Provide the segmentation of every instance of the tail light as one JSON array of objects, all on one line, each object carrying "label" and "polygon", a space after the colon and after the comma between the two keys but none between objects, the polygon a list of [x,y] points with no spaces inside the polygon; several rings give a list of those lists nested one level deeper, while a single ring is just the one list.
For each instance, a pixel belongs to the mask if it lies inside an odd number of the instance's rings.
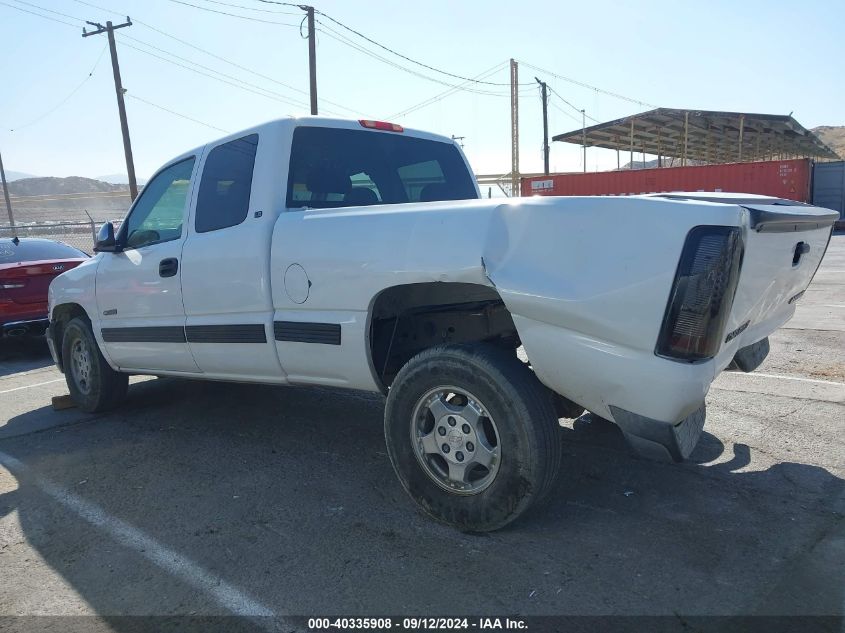
[{"label": "tail light", "polygon": [[735,227],[713,226],[699,226],[691,230],[686,240],[666,310],[656,349],[657,355],[687,361],[705,360],[714,357],[720,348],[722,335],[732,304],[738,281],[743,252],[743,245],[739,229]]},{"label": "tail light", "polygon": [[360,125],[366,128],[384,131],[389,131],[402,133],[405,129],[400,125],[383,121],[365,120],[359,120]]}]

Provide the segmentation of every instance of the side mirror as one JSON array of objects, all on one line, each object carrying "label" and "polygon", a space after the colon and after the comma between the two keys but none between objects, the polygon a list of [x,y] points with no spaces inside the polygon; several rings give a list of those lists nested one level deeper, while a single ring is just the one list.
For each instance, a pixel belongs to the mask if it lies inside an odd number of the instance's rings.
[{"label": "side mirror", "polygon": [[94,246],[94,252],[117,252],[121,250],[118,246],[115,237],[113,224],[110,222],[106,222],[100,227]]}]

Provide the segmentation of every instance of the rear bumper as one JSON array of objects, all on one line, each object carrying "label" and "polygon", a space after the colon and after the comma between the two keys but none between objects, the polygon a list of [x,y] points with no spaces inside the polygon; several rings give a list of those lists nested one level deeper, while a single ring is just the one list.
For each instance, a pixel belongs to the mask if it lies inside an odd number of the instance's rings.
[{"label": "rear bumper", "polygon": [[629,412],[614,406],[610,407],[616,424],[620,427],[631,445],[642,455],[656,460],[681,462],[689,457],[696,445],[703,429],[706,415],[705,404],[701,404],[700,408],[676,424],[662,422]]},{"label": "rear bumper", "polygon": [[601,417],[615,421],[611,407],[634,413],[648,419],[674,425],[685,419],[700,408],[715,377],[715,360],[696,363],[678,363],[656,356],[652,350],[641,350],[593,338],[573,330],[514,315],[514,321],[531,365],[539,379],[549,388]]},{"label": "rear bumper", "polygon": [[[726,365],[731,362],[747,373],[756,369],[768,355],[769,343],[766,337],[742,348],[735,342],[722,350],[723,360],[717,358],[698,363],[680,363],[661,358],[652,353],[592,339],[580,333],[515,315],[514,320],[535,373],[546,386],[592,412],[617,424],[635,449],[645,456],[660,460],[682,461],[690,456],[702,432],[706,415],[704,401],[719,364]],[[743,341],[775,329],[793,313],[792,305],[789,310],[751,329],[750,337],[745,333],[736,339]]]},{"label": "rear bumper", "polygon": [[44,332],[49,323],[48,318],[38,318],[36,319],[20,320],[3,323],[0,327],[3,337],[19,336],[29,334],[40,334]]},{"label": "rear bumper", "polygon": [[533,369],[538,377],[547,387],[577,403],[593,413],[616,423],[636,450],[648,457],[663,461],[682,461],[690,455],[701,434],[705,418],[704,400],[715,375],[714,359],[698,363],[678,363],[657,356],[651,351],[639,350],[594,339],[580,333],[548,324],[515,316],[514,320]]}]

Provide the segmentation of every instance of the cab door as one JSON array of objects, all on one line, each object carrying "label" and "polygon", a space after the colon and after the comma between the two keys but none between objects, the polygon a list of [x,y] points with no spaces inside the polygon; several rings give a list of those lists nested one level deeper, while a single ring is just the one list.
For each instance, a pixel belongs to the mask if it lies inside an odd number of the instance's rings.
[{"label": "cab door", "polygon": [[103,254],[97,270],[96,295],[100,321],[100,336],[109,358],[122,369],[157,371],[199,372],[187,345],[181,283],[181,257],[185,234],[185,226],[197,158],[191,155],[164,168],[146,185],[120,229],[116,240],[123,247],[120,252]]},{"label": "cab door", "polygon": [[[277,382],[284,378],[273,341],[273,311],[270,284],[270,242],[275,221],[273,191],[267,184],[278,177],[266,160],[262,163],[262,156],[278,154],[277,144],[259,141],[259,134],[253,133],[207,146],[183,253],[182,283],[188,345],[201,371],[212,376]],[[258,164],[259,174],[253,178]]]}]

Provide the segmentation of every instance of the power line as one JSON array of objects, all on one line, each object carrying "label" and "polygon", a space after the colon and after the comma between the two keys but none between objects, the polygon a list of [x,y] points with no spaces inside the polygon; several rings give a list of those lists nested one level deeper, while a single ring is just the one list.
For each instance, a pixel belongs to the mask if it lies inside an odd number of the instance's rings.
[{"label": "power line", "polygon": [[[234,62],[161,30],[147,23],[137,20],[136,22],[162,35],[234,67],[293,91],[307,96],[308,92],[293,86]],[[358,115],[367,116],[363,113],[333,101],[324,98],[321,100],[342,109]]]},{"label": "power line", "polygon": [[[502,92],[495,92],[474,88],[470,88],[460,84],[454,84],[426,75],[388,59],[352,41],[331,27],[318,20],[318,24],[322,27],[320,31],[330,38],[346,45],[362,53],[380,61],[390,66],[403,71],[419,78],[451,88],[456,88],[470,92],[491,96],[496,96],[505,97],[509,94]],[[476,80],[468,79],[463,84],[477,83]]]},{"label": "power line", "polygon": [[[453,94],[461,90],[459,87],[453,87],[405,109],[386,118],[392,120],[399,118],[440,101]],[[483,72],[475,77],[482,78],[487,77],[503,69],[509,62],[504,61]]]},{"label": "power line", "polygon": [[73,0],[77,3],[83,5],[103,11],[107,13],[111,13],[115,15],[123,15],[122,13],[100,6],[91,3],[84,0]]},{"label": "power line", "polygon": [[[414,64],[440,74],[469,83],[474,83],[493,86],[510,87],[509,83],[479,80],[449,72],[419,61],[401,53],[378,42],[332,17],[318,10],[317,13],[346,30],[354,34],[372,44],[394,55]],[[271,0],[259,0],[268,2]]]},{"label": "power line", "polygon": [[81,82],[63,99],[55,106],[40,116],[22,125],[9,129],[13,132],[29,127],[39,122],[59,109],[73,97],[93,75],[101,60],[108,46],[104,46],[91,70]]},{"label": "power line", "polygon": [[659,106],[645,102],[611,91],[600,88],[584,82],[560,75],[551,71],[535,66],[520,60],[520,64],[532,69],[552,76],[563,81],[607,95],[622,100],[642,106],[646,107],[655,108]]},{"label": "power line", "polygon": [[132,94],[127,93],[127,96],[131,98],[176,116],[193,122],[218,131],[228,134],[231,132],[186,115],[180,113]]},{"label": "power line", "polygon": [[264,19],[250,16],[246,16],[214,9],[197,5],[181,0],[168,0],[171,2],[204,11],[228,16],[256,22],[299,28],[299,24],[294,24]]},{"label": "power line", "polygon": [[202,0],[205,2],[223,6],[270,14],[281,15],[290,15],[301,16],[301,13],[297,13],[290,11],[283,11],[264,9],[229,3],[218,0]]},{"label": "power line", "polygon": [[[453,78],[460,79],[465,82],[496,86],[508,86],[508,83],[479,80],[452,73],[418,61],[391,48],[382,44],[323,12],[317,10],[318,14],[357,36],[386,51],[416,65]],[[523,61],[519,61],[525,66],[577,86],[645,107],[657,107],[656,105],[636,99],[547,70]],[[168,0],[175,3],[201,10],[252,21],[292,27],[299,27],[295,24],[269,20],[222,11],[201,6],[180,0]],[[431,81],[438,80],[417,73],[383,58],[362,47],[358,47],[332,29],[336,39],[383,62]],[[14,9],[69,26],[74,26],[73,24],[0,1],[0,4]],[[76,20],[80,18],[42,7],[20,0],[15,0],[22,4],[64,17]],[[268,12],[253,8],[215,0],[204,0],[215,4],[248,10]],[[257,0],[264,3],[299,8],[298,4],[271,0]],[[103,10],[108,10],[80,0],[74,1]],[[294,13],[271,11],[273,13],[294,15]],[[327,30],[331,29],[324,23],[320,23]],[[455,87],[444,82],[439,82],[443,85]],[[465,86],[460,89],[473,91]],[[346,108],[337,104],[333,104],[339,107]],[[326,33],[330,38],[332,33]],[[571,106],[564,98],[565,103]],[[593,117],[587,117],[594,121]]]},{"label": "power line", "polygon": [[70,15],[50,9],[36,5],[26,1],[22,0],[13,0],[16,2],[39,10],[57,15],[81,22],[84,22],[84,20],[75,16]]},{"label": "power line", "polygon": [[[475,79],[450,72],[441,69],[419,61],[401,53],[373,39],[327,14],[319,10],[315,10],[316,13],[349,32],[386,51],[409,62],[421,67],[446,76],[466,82],[495,86],[509,87],[510,83],[484,81]],[[275,4],[287,6],[298,6],[291,3],[281,2],[273,0],[257,0],[269,4]]]},{"label": "power line", "polygon": [[576,112],[581,113],[582,109],[574,105],[554,90],[554,89],[550,89],[551,93],[558,98],[565,104],[571,108]]},{"label": "power line", "polygon": [[275,1],[271,2],[268,0],[257,0],[269,4],[273,4],[282,6],[295,7],[301,9],[303,5],[295,3],[291,3],[282,1]]},{"label": "power line", "polygon": [[[163,36],[243,71],[247,72],[255,76],[278,85],[287,89],[308,96],[308,92],[237,63],[169,33],[141,20],[135,19],[135,22]],[[322,97],[322,101],[338,108],[360,116],[370,116],[357,110]],[[74,0],[78,3],[107,12],[118,13],[83,0]],[[151,47],[153,46],[135,38],[131,38],[135,41]],[[173,53],[159,49],[162,52],[178,57]],[[290,103],[298,107],[304,107],[300,104]],[[195,63],[190,60],[179,58],[190,63]],[[214,72],[218,72],[210,68]]]},{"label": "power line", "polygon": [[[298,108],[304,108],[305,104],[291,100],[283,95],[273,91],[226,74],[175,54],[128,35],[121,35],[121,40],[129,39],[143,45],[185,62],[191,66],[184,65],[173,60],[166,58],[123,41],[124,46],[203,76],[220,81],[234,87]],[[77,29],[75,25],[18,7],[0,1],[1,4],[35,15],[42,18],[62,23]],[[222,76],[233,81],[225,80],[198,70],[192,66],[199,67]],[[100,10],[117,13],[81,0],[75,0],[80,3]],[[47,11],[49,10],[27,2],[30,6]],[[81,19],[65,14],[60,15],[82,21]],[[232,81],[244,84],[243,86],[237,84]],[[145,24],[149,28],[155,28]]]},{"label": "power line", "polygon": [[[198,63],[169,51],[143,41],[128,35],[122,35],[120,39],[128,39],[136,43],[154,50],[169,56],[177,60],[182,61],[230,80],[243,84],[252,88],[266,92],[275,96],[280,100],[290,105],[297,107],[301,107],[305,104],[290,99],[286,96],[259,85],[238,78],[215,69]],[[128,46],[142,52],[155,56],[148,51],[136,48],[123,42]],[[169,61],[173,64],[172,60],[164,59],[164,61]],[[186,68],[180,64],[176,64],[181,67]],[[160,59],[164,58],[156,56]]]},{"label": "power line", "polygon": [[563,114],[574,121],[580,123],[580,122],[577,117],[576,117],[553,102],[550,102],[551,105],[561,113]]},{"label": "power line", "polygon": [[6,6],[13,9],[30,14],[35,16],[71,27],[75,29],[78,28],[77,25],[72,24],[63,20],[40,14],[30,10],[0,1],[0,5]]},{"label": "power line", "polygon": [[[353,42],[331,27],[323,22],[319,22],[322,28],[321,31],[329,37],[379,61],[420,78],[445,86],[451,89],[456,87],[455,85],[423,74],[396,63],[363,47]],[[179,42],[189,46],[235,66],[242,70],[253,73],[263,78],[274,82],[303,94],[307,93],[259,73],[256,73],[245,67],[235,64],[196,46],[140,21],[136,20],[139,23]],[[497,82],[488,82],[471,78],[464,78],[464,84],[459,84],[461,90],[492,96],[508,97],[508,93],[499,93],[471,88],[470,85],[474,83],[478,83],[504,86],[508,84]],[[219,13],[221,12],[210,9],[179,0],[171,0],[169,1],[199,9],[208,10]],[[364,114],[338,103],[323,99],[324,101],[342,109],[358,114]],[[268,2],[268,4],[272,4],[299,8],[299,5],[283,2]],[[81,0],[74,1],[103,10],[108,10]],[[246,16],[222,12],[225,15],[250,19]],[[332,18],[318,11],[318,13],[348,29],[348,28]],[[220,4],[237,7],[243,5],[234,5],[220,2]],[[393,50],[383,46],[381,47],[394,52]],[[399,56],[405,58],[406,56],[400,54]],[[462,77],[459,75],[452,75],[456,77]],[[216,4],[219,0],[213,0]]]},{"label": "power line", "polygon": [[[553,89],[549,88],[550,92],[568,106],[584,117],[596,123],[601,123],[598,119],[586,114],[585,110],[577,107],[563,97]],[[573,117],[576,121],[579,119]]]},{"label": "power line", "polygon": [[[168,58],[138,47],[123,41],[123,45],[134,50],[195,73],[257,95],[296,107],[304,107],[303,103],[297,103],[288,99],[282,95],[257,85],[248,83],[220,72],[212,69],[211,72],[215,73],[220,76],[213,75],[199,70],[195,67],[207,68],[189,60],[185,60],[197,67],[189,66]],[[233,82],[237,81],[244,85]],[[120,39],[125,40],[125,36]]]},{"label": "power line", "polygon": [[[478,80],[446,71],[414,59],[382,44],[343,23],[329,15],[321,11],[317,11],[317,13],[346,30],[354,34],[372,44],[394,55],[414,64],[427,69],[464,82],[475,83],[487,85],[509,87],[510,83],[497,82],[493,82],[482,80]],[[265,2],[270,2],[270,0],[259,0]]]},{"label": "power line", "polygon": [[[495,85],[499,82],[487,82],[473,78],[469,78],[462,84],[455,85],[423,74],[396,63],[365,48],[353,42],[326,24],[321,23],[324,32],[327,36],[386,64],[415,76],[447,87],[490,96],[507,97],[507,93],[497,93],[487,90],[474,89],[469,86],[475,83],[486,83]],[[304,95],[309,93],[233,62],[166,32],[152,25],[136,19],[136,22],[167,37],[226,63],[257,76]],[[130,36],[125,36],[137,42],[191,64],[195,62],[180,57],[172,52],[166,51]],[[199,66],[207,70],[220,74],[235,81],[249,85],[260,90],[271,92],[264,88],[225,74],[206,66]],[[83,0],[74,0],[81,4],[104,11],[118,14],[117,12]],[[341,109],[360,115],[365,114],[330,100],[322,100]],[[196,5],[178,0],[171,1],[202,9]],[[302,103],[288,102],[291,106],[302,107]],[[289,3],[272,3],[287,6],[299,6]],[[236,17],[246,17],[232,14],[224,13]],[[74,19],[79,19],[72,16],[65,16]],[[146,53],[151,54],[147,51],[136,49]],[[278,93],[272,93],[282,98]]]}]

